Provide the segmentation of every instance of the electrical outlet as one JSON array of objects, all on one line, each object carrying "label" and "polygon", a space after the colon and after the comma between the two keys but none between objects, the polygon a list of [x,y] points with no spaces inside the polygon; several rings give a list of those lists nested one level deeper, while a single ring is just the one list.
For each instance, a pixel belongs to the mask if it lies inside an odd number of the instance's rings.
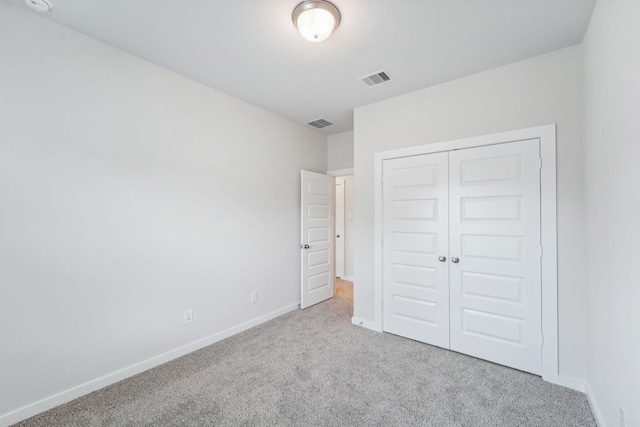
[{"label": "electrical outlet", "polygon": [[257,302],[257,293],[256,291],[252,291],[250,295],[250,299],[251,303],[253,303]]},{"label": "electrical outlet", "polygon": [[193,310],[191,309],[189,309],[184,312],[184,324],[187,324],[192,322],[193,320]]},{"label": "electrical outlet", "polygon": [[626,427],[626,415],[623,407],[621,403],[619,407],[620,417],[620,427]]}]

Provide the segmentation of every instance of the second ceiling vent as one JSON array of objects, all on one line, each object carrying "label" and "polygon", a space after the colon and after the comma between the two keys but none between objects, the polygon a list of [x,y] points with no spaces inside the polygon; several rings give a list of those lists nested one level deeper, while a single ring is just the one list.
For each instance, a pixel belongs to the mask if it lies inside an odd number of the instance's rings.
[{"label": "second ceiling vent", "polygon": [[383,71],[364,77],[360,78],[361,82],[362,81],[369,86],[375,86],[390,81],[391,79],[388,74],[384,71]]},{"label": "second ceiling vent", "polygon": [[330,126],[334,124],[322,118],[316,120],[305,123],[308,125],[316,128],[319,129]]}]

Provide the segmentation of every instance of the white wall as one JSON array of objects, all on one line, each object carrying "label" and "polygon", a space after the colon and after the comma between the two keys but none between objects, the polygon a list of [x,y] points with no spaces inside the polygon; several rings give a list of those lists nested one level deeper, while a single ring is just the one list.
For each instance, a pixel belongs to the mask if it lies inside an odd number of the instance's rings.
[{"label": "white wall", "polygon": [[348,131],[327,136],[327,170],[334,170],[349,169],[354,167],[354,131]]},{"label": "white wall", "polygon": [[[3,1],[0,5],[0,208],[0,425],[30,413],[30,409],[8,416],[12,411],[196,341],[296,307],[299,297],[300,168],[321,172],[327,171],[325,136],[141,60]],[[195,322],[183,326],[183,310],[192,308]],[[258,303],[249,304],[250,291],[258,292]],[[47,401],[34,407],[47,408]]]},{"label": "white wall", "polygon": [[584,43],[586,75],[585,85],[586,163],[586,203],[588,230],[588,275],[589,353],[588,380],[596,410],[603,426],[620,426],[618,405],[623,404],[627,416],[626,426],[640,426],[640,276],[637,269],[640,237],[640,86],[640,2],[633,0],[598,0]]},{"label": "white wall", "polygon": [[373,159],[376,152],[553,123],[557,123],[559,292],[559,329],[560,375],[582,380],[586,379],[586,314],[585,253],[583,187],[582,59],[580,47],[572,47],[359,108],[355,110],[355,136],[354,149],[356,181],[355,185],[356,247],[355,300],[354,317],[367,321],[374,321],[374,248]]}]

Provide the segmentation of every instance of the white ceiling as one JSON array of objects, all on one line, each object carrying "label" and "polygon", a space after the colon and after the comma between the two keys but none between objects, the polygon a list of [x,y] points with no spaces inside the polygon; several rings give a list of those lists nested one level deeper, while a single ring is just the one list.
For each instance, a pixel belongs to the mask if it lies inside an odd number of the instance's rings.
[{"label": "white ceiling", "polygon": [[[52,0],[53,9],[46,17],[166,68],[299,123],[324,118],[336,124],[321,131],[327,134],[353,129],[353,108],[579,43],[585,32],[596,0],[333,0],[341,12],[342,22],[334,34],[324,43],[310,43],[300,36],[291,21],[291,13],[300,0]],[[369,87],[357,79],[385,69],[394,80],[379,86]],[[23,0],[11,0],[24,8]]]}]

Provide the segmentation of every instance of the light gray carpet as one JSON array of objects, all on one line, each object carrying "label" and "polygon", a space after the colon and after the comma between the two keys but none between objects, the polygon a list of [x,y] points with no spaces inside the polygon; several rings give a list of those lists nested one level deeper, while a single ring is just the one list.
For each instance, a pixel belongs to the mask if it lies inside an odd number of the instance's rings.
[{"label": "light gray carpet", "polygon": [[366,426],[596,426],[584,394],[543,382],[539,377],[392,335],[378,333],[351,325],[352,287],[343,283],[336,298],[303,311],[296,311],[176,360],[98,391],[20,423],[19,426]]}]

